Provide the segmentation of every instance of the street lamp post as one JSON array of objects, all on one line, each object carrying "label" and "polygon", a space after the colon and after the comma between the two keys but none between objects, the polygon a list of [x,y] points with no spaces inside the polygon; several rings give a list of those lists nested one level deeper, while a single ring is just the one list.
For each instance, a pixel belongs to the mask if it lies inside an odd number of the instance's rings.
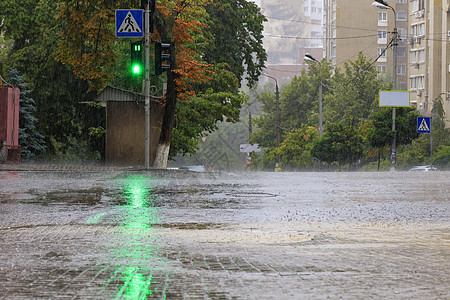
[{"label": "street lamp post", "polygon": [[[276,142],[277,148],[280,146],[281,142],[281,132],[280,117],[279,100],[280,96],[279,93],[279,89],[277,79],[273,77],[266,74],[260,74],[266,77],[270,78],[274,80],[276,85],[276,90],[275,94],[276,98]],[[279,170],[280,164],[280,154],[277,154],[277,161],[275,167],[275,171]]]},{"label": "street lamp post", "polygon": [[[397,86],[397,54],[398,38],[397,25],[396,14],[395,9],[391,6],[384,0],[376,0],[371,4],[381,9],[389,9],[393,11],[394,15],[394,22],[393,39],[392,43],[393,47],[393,90],[396,90]],[[391,161],[390,170],[395,172],[396,166],[396,132],[395,134],[396,126],[396,107],[392,107],[392,127],[393,137],[391,147]]]},{"label": "street lamp post", "polygon": [[321,62],[308,53],[306,55],[305,53],[304,60],[306,60],[308,62],[314,63],[318,63],[319,65],[319,137],[322,137],[323,131],[322,111],[322,77],[321,70],[322,66]]}]

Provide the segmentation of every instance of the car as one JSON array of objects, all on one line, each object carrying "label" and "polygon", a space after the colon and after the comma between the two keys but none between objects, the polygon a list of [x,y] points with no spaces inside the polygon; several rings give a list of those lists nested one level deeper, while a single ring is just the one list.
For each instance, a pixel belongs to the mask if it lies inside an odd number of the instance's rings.
[{"label": "car", "polygon": [[182,170],[190,170],[188,171],[203,173],[207,171],[205,167],[201,165],[195,165],[191,166],[183,166],[179,168]]},{"label": "car", "polygon": [[423,171],[440,171],[435,167],[431,166],[427,165],[429,166],[416,166],[412,168],[409,170],[410,172]]}]

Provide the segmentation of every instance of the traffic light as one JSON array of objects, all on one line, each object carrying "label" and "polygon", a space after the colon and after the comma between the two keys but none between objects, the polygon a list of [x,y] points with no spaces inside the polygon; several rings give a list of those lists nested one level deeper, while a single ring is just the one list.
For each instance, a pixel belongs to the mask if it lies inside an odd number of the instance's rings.
[{"label": "traffic light", "polygon": [[164,72],[168,70],[170,70],[170,62],[168,62],[171,56],[171,44],[156,42],[155,45],[155,75],[160,75]]},{"label": "traffic light", "polygon": [[137,42],[131,43],[131,73],[136,76],[142,74],[143,70],[144,70],[143,61],[143,51],[142,42],[141,41]]}]

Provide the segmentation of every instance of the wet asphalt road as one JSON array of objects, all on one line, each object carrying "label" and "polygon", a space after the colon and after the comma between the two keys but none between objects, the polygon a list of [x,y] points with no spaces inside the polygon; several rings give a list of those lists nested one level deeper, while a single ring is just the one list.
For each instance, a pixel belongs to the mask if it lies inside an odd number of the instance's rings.
[{"label": "wet asphalt road", "polygon": [[450,172],[344,173],[238,173],[204,174],[174,171],[157,171],[143,172],[105,170],[101,171],[0,171],[0,299],[52,299],[291,299],[450,299]]}]

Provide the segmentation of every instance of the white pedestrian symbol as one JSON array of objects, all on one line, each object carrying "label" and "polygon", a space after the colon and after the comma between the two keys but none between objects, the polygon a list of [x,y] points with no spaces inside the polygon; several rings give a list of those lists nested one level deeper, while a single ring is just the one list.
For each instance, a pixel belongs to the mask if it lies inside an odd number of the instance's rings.
[{"label": "white pedestrian symbol", "polygon": [[142,32],[141,28],[138,26],[136,21],[130,11],[127,14],[126,18],[124,20],[118,30],[118,32],[133,32],[138,33]]},{"label": "white pedestrian symbol", "polygon": [[429,131],[429,128],[426,121],[424,120],[426,119],[422,119],[422,121],[418,129],[420,131]]}]

